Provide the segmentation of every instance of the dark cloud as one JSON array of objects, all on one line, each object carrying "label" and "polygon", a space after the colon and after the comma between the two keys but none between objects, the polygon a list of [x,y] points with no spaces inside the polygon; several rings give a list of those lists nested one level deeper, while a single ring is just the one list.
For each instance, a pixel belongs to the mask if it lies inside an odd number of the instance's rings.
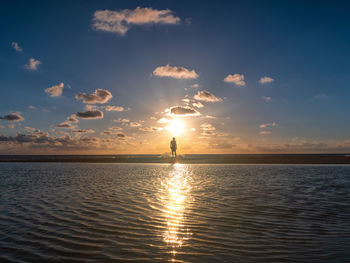
[{"label": "dark cloud", "polygon": [[76,129],[71,131],[74,133],[94,133],[95,131],[91,129]]},{"label": "dark cloud", "polygon": [[79,112],[75,115],[78,117],[86,119],[102,119],[103,117],[103,112],[99,110],[88,110],[84,112]]},{"label": "dark cloud", "polygon": [[54,127],[58,128],[67,129],[74,129],[77,127],[75,126],[70,122],[66,121],[64,122],[63,122],[54,126]]},{"label": "dark cloud", "polygon": [[11,113],[9,114],[4,116],[0,116],[0,119],[9,121],[18,122],[23,121],[24,119],[20,114],[16,113]]},{"label": "dark cloud", "polygon": [[85,103],[91,104],[95,104],[97,103],[102,104],[108,102],[112,97],[112,95],[110,91],[101,89],[96,89],[93,94],[79,93],[75,96],[76,99],[81,100]]},{"label": "dark cloud", "polygon": [[201,101],[210,102],[217,102],[222,101],[222,99],[215,96],[215,95],[208,91],[198,91],[196,95],[195,94],[194,99]]},{"label": "dark cloud", "polygon": [[171,115],[189,116],[197,116],[201,114],[197,111],[197,110],[187,106],[176,106],[172,107],[168,110]]}]

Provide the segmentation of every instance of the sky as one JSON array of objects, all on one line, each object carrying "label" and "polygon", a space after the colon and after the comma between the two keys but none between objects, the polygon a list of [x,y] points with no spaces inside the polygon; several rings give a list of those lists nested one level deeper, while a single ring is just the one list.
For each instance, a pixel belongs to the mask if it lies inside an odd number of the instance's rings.
[{"label": "sky", "polygon": [[0,154],[164,154],[170,152],[169,144],[172,137],[176,137],[179,154],[202,153],[350,153],[350,48],[350,3],[346,1],[99,1],[13,1],[1,2],[0,15],[1,40],[0,45]]}]

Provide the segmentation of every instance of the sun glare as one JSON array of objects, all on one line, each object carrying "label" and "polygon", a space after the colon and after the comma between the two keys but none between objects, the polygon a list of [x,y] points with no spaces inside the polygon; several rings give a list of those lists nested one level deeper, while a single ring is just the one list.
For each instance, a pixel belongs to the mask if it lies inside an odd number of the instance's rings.
[{"label": "sun glare", "polygon": [[168,126],[168,130],[172,133],[173,136],[177,136],[184,133],[184,130],[185,126],[183,121],[179,119],[175,118],[176,119],[171,120]]}]

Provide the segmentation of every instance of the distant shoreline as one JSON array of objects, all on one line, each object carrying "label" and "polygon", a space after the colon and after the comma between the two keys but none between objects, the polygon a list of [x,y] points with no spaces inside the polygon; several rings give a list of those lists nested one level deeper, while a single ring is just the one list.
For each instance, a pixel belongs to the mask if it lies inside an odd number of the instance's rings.
[{"label": "distant shoreline", "polygon": [[350,164],[350,154],[187,154],[179,156],[175,159],[165,155],[0,155],[0,162],[39,162],[70,163],[171,163],[196,164]]}]

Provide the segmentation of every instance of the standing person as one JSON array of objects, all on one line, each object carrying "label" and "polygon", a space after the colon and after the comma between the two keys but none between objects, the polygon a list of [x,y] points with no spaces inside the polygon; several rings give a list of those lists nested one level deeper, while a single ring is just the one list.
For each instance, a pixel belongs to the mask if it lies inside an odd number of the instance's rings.
[{"label": "standing person", "polygon": [[176,157],[177,144],[174,136],[171,142],[170,141],[170,146],[172,154],[172,157]]}]

